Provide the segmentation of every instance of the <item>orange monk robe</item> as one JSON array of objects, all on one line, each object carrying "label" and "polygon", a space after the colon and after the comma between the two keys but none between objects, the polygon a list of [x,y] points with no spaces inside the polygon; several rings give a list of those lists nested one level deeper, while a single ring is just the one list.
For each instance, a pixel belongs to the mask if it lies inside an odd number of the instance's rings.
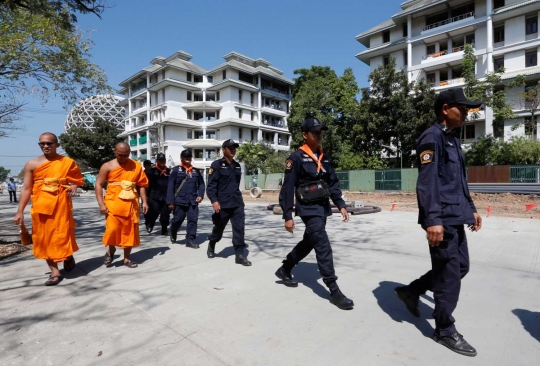
[{"label": "orange monk robe", "polygon": [[33,174],[32,206],[31,208],[33,251],[35,258],[52,260],[58,262],[64,261],[79,249],[75,239],[75,228],[76,224],[73,218],[73,212],[72,201],[67,192],[71,188],[66,184],[83,185],[84,181],[79,168],[72,159],[62,156],[57,157],[43,163],[36,168]]},{"label": "orange monk robe", "polygon": [[[140,215],[139,195],[135,186],[142,187],[148,187],[149,183],[147,177],[142,168],[141,164],[130,159],[123,166],[121,165],[109,172],[107,179],[108,184],[104,202],[108,210],[106,221],[106,229],[103,238],[103,242],[105,246],[111,245],[123,247],[131,247],[140,245],[139,229]],[[133,198],[121,198],[124,196]]]}]

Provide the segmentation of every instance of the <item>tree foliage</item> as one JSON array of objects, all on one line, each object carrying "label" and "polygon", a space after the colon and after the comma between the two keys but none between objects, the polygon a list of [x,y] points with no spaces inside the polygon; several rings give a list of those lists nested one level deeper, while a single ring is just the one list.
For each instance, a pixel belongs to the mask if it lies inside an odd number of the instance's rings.
[{"label": "tree foliage", "polygon": [[236,158],[245,165],[246,174],[250,175],[259,174],[283,173],[285,166],[285,161],[289,153],[280,151],[276,152],[270,145],[262,142],[257,143],[249,142],[244,142],[238,149]]},{"label": "tree foliage", "polygon": [[66,132],[59,136],[62,147],[69,157],[81,162],[91,169],[95,170],[99,170],[101,165],[115,157],[113,150],[115,145],[123,139],[116,137],[120,132],[114,124],[103,119],[95,118],[94,120],[93,129],[88,129],[76,126],[72,127]]},{"label": "tree foliage", "polygon": [[540,163],[540,141],[523,137],[515,137],[508,141],[502,141],[491,136],[486,136],[476,140],[465,153],[466,157],[467,165],[472,166],[497,165],[515,165],[536,164]]},{"label": "tree foliage", "polygon": [[3,168],[5,167],[0,166],[0,183],[6,181],[8,177],[11,172],[11,170],[9,169]]},{"label": "tree foliage", "polygon": [[[0,109],[0,129],[6,134],[17,118],[17,114],[23,104],[22,98],[31,95],[39,97],[44,104],[52,96],[59,96],[65,101],[66,107],[89,95],[111,92],[104,73],[99,67],[91,62],[90,50],[92,42],[76,30],[73,25],[74,17],[73,10],[82,11],[83,7],[97,3],[90,0],[38,1],[22,1],[0,0],[0,95],[2,99]],[[68,27],[63,20],[71,19]]]}]

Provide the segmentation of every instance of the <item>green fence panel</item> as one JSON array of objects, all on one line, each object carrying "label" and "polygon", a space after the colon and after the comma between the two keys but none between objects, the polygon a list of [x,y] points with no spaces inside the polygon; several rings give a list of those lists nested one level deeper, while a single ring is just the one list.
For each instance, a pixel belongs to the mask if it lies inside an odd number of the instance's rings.
[{"label": "green fence panel", "polygon": [[355,170],[353,171],[349,171],[349,190],[353,192],[373,192],[375,189],[375,170]]},{"label": "green fence panel", "polygon": [[257,184],[256,186],[262,189],[265,189],[266,187],[266,175],[262,174],[258,174],[257,177]]},{"label": "green fence panel", "polygon": [[276,190],[279,189],[279,184],[283,182],[284,173],[274,173],[272,174],[267,174],[265,177],[265,185],[264,189],[272,189]]},{"label": "green fence panel", "polygon": [[416,187],[418,175],[418,169],[414,168],[415,169],[404,169],[402,170],[401,181],[401,187],[402,191],[409,192],[414,192],[416,191]]},{"label": "green fence panel", "polygon": [[511,165],[510,168],[510,179],[511,183],[540,183],[540,165]]},{"label": "green fence panel", "polygon": [[253,187],[253,177],[255,176],[249,175],[245,175],[244,177],[244,181],[245,189],[249,190],[250,189]]},{"label": "green fence panel", "polygon": [[401,169],[388,169],[386,170],[375,170],[375,190],[396,191],[401,191]]},{"label": "green fence panel", "polygon": [[336,172],[336,173],[338,180],[339,178],[340,188],[343,190],[349,190],[350,185],[349,182],[349,171],[340,171]]}]

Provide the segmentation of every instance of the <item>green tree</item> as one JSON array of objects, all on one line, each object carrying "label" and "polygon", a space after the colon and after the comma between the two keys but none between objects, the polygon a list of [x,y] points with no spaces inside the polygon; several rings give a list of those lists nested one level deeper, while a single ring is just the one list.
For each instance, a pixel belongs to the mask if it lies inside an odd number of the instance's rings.
[{"label": "green tree", "polygon": [[277,152],[269,145],[263,142],[255,143],[249,141],[242,144],[239,148],[236,157],[240,162],[244,163],[246,172],[249,175],[260,174],[282,173],[285,167],[285,161],[290,153],[286,152]]},{"label": "green tree", "polygon": [[515,137],[508,141],[502,141],[490,136],[485,136],[472,143],[466,154],[467,165],[472,166],[497,165],[517,165],[536,164],[540,163],[540,141],[535,140],[523,137]]},{"label": "green tree", "polygon": [[[106,76],[101,69],[90,61],[90,50],[92,42],[72,27],[68,27],[50,12],[25,9],[23,5],[42,6],[64,4],[65,6],[57,9],[57,15],[63,19],[73,19],[68,3],[74,3],[78,1],[24,1],[4,1],[0,3],[0,94],[3,98],[0,102],[0,137],[5,136],[14,125],[23,104],[22,99],[29,95],[38,96],[44,104],[52,96],[62,97],[67,107],[86,96],[103,93],[110,93],[111,89],[107,84]],[[86,3],[91,1],[79,1],[81,3]]]},{"label": "green tree", "polygon": [[474,141],[465,152],[467,166],[479,166],[494,165],[498,161],[498,157],[500,153],[502,142],[497,139],[491,135],[483,136]]},{"label": "green tree", "polygon": [[0,183],[6,181],[8,177],[11,172],[11,170],[5,168],[0,166]]},{"label": "green tree", "polygon": [[81,162],[91,169],[95,170],[99,170],[102,164],[110,160],[114,159],[115,156],[113,151],[115,144],[123,140],[117,137],[120,132],[114,124],[103,119],[95,118],[94,121],[93,129],[87,129],[75,126],[59,136],[62,147],[69,157]]},{"label": "green tree", "polygon": [[281,151],[274,151],[272,150],[267,156],[262,165],[260,171],[264,174],[283,173],[285,169],[285,162],[291,152]]}]

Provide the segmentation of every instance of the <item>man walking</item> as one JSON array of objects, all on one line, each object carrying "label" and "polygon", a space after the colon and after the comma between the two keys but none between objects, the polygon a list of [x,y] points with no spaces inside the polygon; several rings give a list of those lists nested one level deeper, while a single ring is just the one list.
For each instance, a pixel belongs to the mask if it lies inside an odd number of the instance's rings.
[{"label": "man walking", "polygon": [[239,144],[232,139],[228,139],[222,143],[222,152],[224,157],[213,162],[208,172],[209,176],[208,178],[207,195],[211,202],[214,212],[212,219],[214,225],[212,233],[209,237],[209,242],[207,252],[208,258],[215,258],[215,244],[221,240],[225,228],[230,219],[231,222],[233,235],[232,240],[236,256],[235,263],[245,266],[250,266],[253,264],[245,257],[244,252],[246,247],[244,238],[245,220],[244,204],[242,194],[239,188],[241,177],[241,168],[239,163],[234,160]]},{"label": "man walking", "polygon": [[170,212],[166,202],[167,194],[167,190],[171,169],[166,167],[166,159],[164,153],[159,153],[156,157],[156,165],[147,172],[145,172],[149,180],[148,197],[148,211],[145,216],[145,226],[148,233],[152,232],[155,223],[158,217],[160,218],[161,230],[161,235],[168,235],[167,226],[168,228],[170,217]]},{"label": "man walking", "polygon": [[17,199],[16,192],[17,188],[13,178],[10,178],[10,180],[8,183],[8,190],[10,198],[10,203],[12,202],[17,203]]},{"label": "man walking", "polygon": [[435,111],[438,121],[424,132],[417,141],[416,148],[419,174],[417,184],[417,197],[419,209],[419,217],[418,222],[426,232],[431,258],[432,269],[424,275],[407,286],[396,288],[396,294],[405,304],[413,316],[419,317],[418,303],[420,295],[433,290],[435,305],[433,316],[436,325],[433,339],[453,351],[466,356],[476,356],[477,352],[456,329],[452,314],[457,305],[461,286],[461,279],[469,272],[469,261],[468,248],[464,225],[468,225],[470,231],[479,231],[482,226],[482,220],[476,209],[469,192],[466,177],[466,166],[459,139],[452,131],[456,128],[463,126],[468,113],[468,108],[479,108],[481,103],[468,100],[460,87],[440,92],[435,103]]},{"label": "man walking", "polygon": [[298,283],[292,278],[291,270],[314,249],[320,274],[331,293],[330,302],[342,310],[351,310],[355,304],[343,294],[337,284],[337,277],[334,269],[332,249],[325,229],[328,216],[332,215],[329,199],[339,208],[344,222],[348,222],[349,217],[336,174],[329,157],[324,154],[321,148],[322,136],[322,131],[329,129],[314,118],[310,118],[303,121],[301,129],[305,143],[286,160],[284,181],[280,192],[279,203],[283,211],[283,216],[286,230],[293,234],[295,226],[292,214],[294,201],[296,196],[296,206],[295,215],[300,216],[305,225],[305,230],[303,238],[287,256],[282,265],[275,274],[289,287],[297,287]]},{"label": "man walking", "polygon": [[[109,248],[104,258],[104,265],[111,265],[117,245],[125,250],[123,264],[129,268],[134,268],[138,267],[137,263],[131,261],[130,256],[132,248],[140,245],[139,226],[140,218],[139,193],[142,200],[143,213],[147,213],[148,209],[146,190],[148,180],[142,168],[141,164],[130,159],[130,146],[123,141],[115,145],[114,151],[116,158],[102,165],[96,180],[95,192],[99,207],[100,213],[106,216],[106,228],[102,243]],[[108,183],[105,198],[103,197],[102,188],[106,181]]]},{"label": "man walking", "polygon": [[46,260],[51,272],[44,286],[53,286],[61,282],[63,278],[58,267],[58,262],[63,262],[63,270],[70,271],[76,266],[73,254],[78,248],[75,238],[75,229],[76,224],[73,218],[73,211],[71,197],[75,194],[78,187],[84,184],[84,179],[77,164],[71,159],[57,154],[57,149],[60,145],[56,135],[46,132],[41,135],[38,143],[44,154],[27,162],[24,168],[24,181],[17,213],[14,218],[15,224],[20,225],[24,223],[24,209],[32,197],[32,206],[31,210],[33,253],[36,258]]},{"label": "man walking", "polygon": [[199,245],[195,243],[199,210],[198,204],[203,200],[205,189],[205,184],[202,175],[199,170],[192,166],[192,153],[188,150],[183,150],[180,156],[181,164],[173,168],[169,179],[166,200],[169,209],[174,212],[174,216],[171,222],[170,233],[170,240],[174,243],[177,238],[177,233],[187,215],[186,237],[187,241],[186,246],[191,248],[198,249]]}]

